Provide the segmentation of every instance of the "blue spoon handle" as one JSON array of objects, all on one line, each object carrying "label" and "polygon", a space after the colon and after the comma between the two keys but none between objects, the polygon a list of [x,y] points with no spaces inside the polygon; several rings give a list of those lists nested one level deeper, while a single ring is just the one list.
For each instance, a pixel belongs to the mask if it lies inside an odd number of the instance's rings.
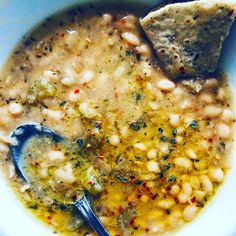
[{"label": "blue spoon handle", "polygon": [[76,207],[83,216],[84,218],[94,230],[99,236],[111,236],[102,224],[92,209],[88,200],[85,195],[79,200],[75,204]]}]

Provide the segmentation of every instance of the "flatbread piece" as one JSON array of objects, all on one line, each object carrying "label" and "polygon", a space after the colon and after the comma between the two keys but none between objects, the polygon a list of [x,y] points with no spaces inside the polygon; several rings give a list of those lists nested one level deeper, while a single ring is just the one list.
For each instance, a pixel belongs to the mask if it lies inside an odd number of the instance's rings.
[{"label": "flatbread piece", "polygon": [[142,26],[146,34],[152,43],[157,55],[163,69],[170,77],[174,79],[178,77],[202,77],[210,73],[215,72],[221,52],[223,44],[230,30],[232,24],[236,15],[236,5],[229,1],[223,1],[215,0],[209,1],[204,0],[198,1],[170,4],[158,10],[151,12],[147,16],[140,20]]}]

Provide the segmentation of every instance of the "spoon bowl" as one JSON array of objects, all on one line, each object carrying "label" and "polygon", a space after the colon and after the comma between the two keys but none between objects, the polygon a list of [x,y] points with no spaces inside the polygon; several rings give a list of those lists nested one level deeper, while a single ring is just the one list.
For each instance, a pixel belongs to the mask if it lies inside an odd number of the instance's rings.
[{"label": "spoon bowl", "polygon": [[[55,143],[60,142],[64,140],[64,138],[54,132],[46,127],[36,123],[27,123],[18,127],[12,132],[11,137],[13,142],[10,146],[11,157],[15,166],[16,171],[19,177],[21,177],[26,183],[31,184],[30,180],[30,176],[25,173],[22,163],[23,158],[24,160],[24,150],[25,146],[33,137],[38,136],[42,137],[45,136],[51,138]],[[110,235],[98,218],[94,212],[92,208],[85,192],[83,192],[73,204],[75,207],[83,217],[99,236],[108,236]]]}]

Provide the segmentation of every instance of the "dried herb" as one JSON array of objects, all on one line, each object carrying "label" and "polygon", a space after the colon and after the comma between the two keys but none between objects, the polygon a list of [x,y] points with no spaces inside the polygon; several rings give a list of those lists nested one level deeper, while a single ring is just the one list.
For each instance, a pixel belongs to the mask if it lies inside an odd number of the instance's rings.
[{"label": "dried herb", "polygon": [[194,120],[190,123],[189,127],[191,127],[193,129],[197,129],[198,128],[198,124],[196,120]]},{"label": "dried herb", "polygon": [[176,176],[172,175],[168,178],[168,182],[174,182],[176,180]]}]

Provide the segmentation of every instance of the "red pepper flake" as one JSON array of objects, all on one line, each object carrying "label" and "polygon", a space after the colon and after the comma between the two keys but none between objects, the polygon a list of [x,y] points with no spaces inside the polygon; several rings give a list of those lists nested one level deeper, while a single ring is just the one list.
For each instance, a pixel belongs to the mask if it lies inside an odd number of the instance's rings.
[{"label": "red pepper flake", "polygon": [[135,176],[130,176],[130,182],[134,183],[136,180]]},{"label": "red pepper flake", "polygon": [[212,143],[214,141],[212,140],[214,139],[210,138],[208,139],[209,143]]},{"label": "red pepper flake", "polygon": [[166,190],[167,192],[171,190],[171,187],[169,186],[167,186]]},{"label": "red pepper flake", "polygon": [[124,211],[124,208],[121,206],[120,205],[118,209],[119,213],[120,213]]},{"label": "red pepper flake", "polygon": [[92,186],[93,184],[94,186],[94,182],[90,180],[87,184]]},{"label": "red pepper flake", "polygon": [[130,202],[132,201],[128,202],[128,206],[134,206],[134,202]]},{"label": "red pepper flake", "polygon": [[80,92],[80,90],[79,89],[75,89],[74,92],[74,94],[79,94]]},{"label": "red pepper flake", "polygon": [[158,194],[154,194],[152,197],[152,200],[155,200],[157,198]]},{"label": "red pepper flake", "polygon": [[133,226],[135,221],[135,218],[133,218],[130,222],[130,226]]},{"label": "red pepper flake", "polygon": [[53,148],[54,151],[58,151],[59,148],[57,144],[55,144]]},{"label": "red pepper flake", "polygon": [[77,196],[75,194],[73,197],[72,195],[72,200],[75,201],[77,200]]},{"label": "red pepper flake", "polygon": [[149,228],[145,228],[145,232],[147,233],[151,230]]},{"label": "red pepper flake", "polygon": [[48,216],[47,218],[50,222],[52,220],[52,216]]},{"label": "red pepper flake", "polygon": [[64,37],[65,35],[65,33],[61,33],[61,37]]},{"label": "red pepper flake", "polygon": [[140,193],[139,194],[138,192],[137,197],[139,200],[142,196],[142,194]]},{"label": "red pepper flake", "polygon": [[104,160],[104,155],[98,154],[98,157],[97,155],[98,159],[103,160]]},{"label": "red pepper flake", "polygon": [[39,166],[41,164],[39,162],[35,162],[35,166]]},{"label": "red pepper flake", "polygon": [[164,183],[166,180],[166,178],[164,177],[160,179],[161,183]]},{"label": "red pepper flake", "polygon": [[106,188],[103,190],[103,194],[106,195],[108,194],[108,190]]},{"label": "red pepper flake", "polygon": [[124,19],[121,19],[121,23],[124,24],[126,23],[126,19],[122,18]]},{"label": "red pepper flake", "polygon": [[193,196],[191,200],[189,200],[193,203],[196,202],[196,197],[194,195],[194,198]]}]

